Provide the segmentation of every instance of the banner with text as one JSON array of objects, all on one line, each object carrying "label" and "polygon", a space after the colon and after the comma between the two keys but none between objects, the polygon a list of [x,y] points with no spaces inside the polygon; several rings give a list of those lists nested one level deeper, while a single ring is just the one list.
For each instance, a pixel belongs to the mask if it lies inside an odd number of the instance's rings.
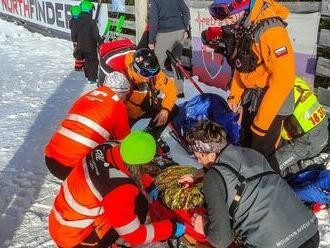
[{"label": "banner with text", "polygon": [[[66,33],[70,33],[69,24],[69,20],[71,19],[70,10],[71,5],[78,5],[81,1],[63,0],[0,0],[0,12],[4,14],[12,16],[26,21],[31,22],[50,29],[60,31]],[[108,17],[107,4],[102,4],[98,24],[101,34],[104,29]],[[96,9],[97,5],[98,4],[94,3]]]}]

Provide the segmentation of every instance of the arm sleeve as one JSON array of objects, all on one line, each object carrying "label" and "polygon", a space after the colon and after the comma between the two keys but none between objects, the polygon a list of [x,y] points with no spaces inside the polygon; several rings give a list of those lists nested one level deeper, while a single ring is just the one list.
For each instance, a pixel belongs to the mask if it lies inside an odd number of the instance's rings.
[{"label": "arm sleeve", "polygon": [[[264,136],[269,128],[274,119],[293,88],[295,80],[295,67],[294,52],[286,29],[282,27],[275,27],[266,31],[261,37],[260,43],[261,53],[269,74],[268,86],[264,95],[256,116],[252,125],[251,128],[253,132],[260,136]],[[272,37],[279,37],[275,39]]]},{"label": "arm sleeve", "polygon": [[227,192],[225,192],[225,186],[224,182],[222,178],[215,169],[210,169],[206,174],[204,178],[203,184],[203,188],[207,205],[209,221],[204,231],[206,235],[209,242],[215,247],[228,247],[233,239],[233,232],[231,228],[229,217],[229,212],[225,201]]},{"label": "arm sleeve", "polygon": [[[125,104],[122,102],[120,102],[115,109],[115,110],[110,121],[114,124],[113,129],[111,133],[114,137],[117,140],[121,140],[125,138],[130,132],[130,128],[128,118],[128,116]],[[114,118],[115,120],[115,121],[113,120]]]},{"label": "arm sleeve", "polygon": [[235,104],[239,104],[241,100],[243,94],[245,90],[245,87],[241,81],[239,74],[239,72],[235,70],[234,73],[233,78],[231,83],[230,92],[229,101],[231,101]]},{"label": "arm sleeve", "polygon": [[155,84],[155,88],[165,94],[162,102],[162,107],[170,111],[171,111],[176,101],[177,97],[178,91],[174,82],[174,79],[170,78],[169,77],[165,75],[165,73],[161,71],[157,76]]},{"label": "arm sleeve", "polygon": [[99,34],[99,30],[96,22],[94,20],[92,27],[92,36],[96,41],[98,44],[102,43],[102,40]]},{"label": "arm sleeve", "polygon": [[151,0],[150,3],[149,23],[149,43],[151,44],[156,42],[156,36],[158,28],[158,8],[156,2],[153,0]]},{"label": "arm sleeve", "polygon": [[138,216],[135,213],[135,208],[140,206],[135,206],[135,200],[139,193],[138,188],[134,185],[127,184],[120,186],[107,194],[103,201],[103,204],[105,211],[111,220],[112,225],[122,239],[134,246],[141,244],[159,241],[168,239],[173,234],[173,223],[169,220],[165,220],[148,224],[140,223]]}]

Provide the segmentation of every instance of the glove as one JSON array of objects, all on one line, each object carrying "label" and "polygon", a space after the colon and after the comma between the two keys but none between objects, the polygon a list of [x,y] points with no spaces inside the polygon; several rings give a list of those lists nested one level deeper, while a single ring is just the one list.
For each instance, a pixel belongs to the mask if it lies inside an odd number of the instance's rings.
[{"label": "glove", "polygon": [[183,224],[177,221],[175,221],[174,224],[174,235],[173,233],[174,238],[178,238],[184,235],[185,234],[186,226]]},{"label": "glove", "polygon": [[152,201],[153,201],[157,200],[159,193],[158,189],[156,187],[152,189],[148,194],[150,197]]},{"label": "glove", "polygon": [[201,35],[202,40],[203,44],[208,45],[209,45],[210,42],[222,38],[223,34],[223,31],[221,27],[209,27],[208,29],[203,31]]}]

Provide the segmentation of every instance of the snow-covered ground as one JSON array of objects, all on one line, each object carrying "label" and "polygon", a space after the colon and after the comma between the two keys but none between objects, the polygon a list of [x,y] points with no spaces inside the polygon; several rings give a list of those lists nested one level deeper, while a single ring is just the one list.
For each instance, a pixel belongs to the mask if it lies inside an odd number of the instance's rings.
[{"label": "snow-covered ground", "polygon": [[[69,41],[51,38],[30,32],[20,26],[0,20],[0,85],[1,89],[0,108],[0,213],[0,248],[9,247],[23,248],[42,247],[55,247],[48,234],[48,223],[47,219],[53,200],[61,183],[49,174],[44,162],[43,149],[49,138],[60,122],[75,99],[85,91],[94,87],[87,85],[83,73],[73,71],[72,46]],[[183,164],[196,164],[172,138],[165,132],[165,137],[174,152],[174,159]],[[320,224],[321,240],[321,247],[330,247],[330,221],[329,219]],[[186,82],[186,91],[190,97],[198,92]],[[215,92],[216,88],[202,87],[209,92]]]}]

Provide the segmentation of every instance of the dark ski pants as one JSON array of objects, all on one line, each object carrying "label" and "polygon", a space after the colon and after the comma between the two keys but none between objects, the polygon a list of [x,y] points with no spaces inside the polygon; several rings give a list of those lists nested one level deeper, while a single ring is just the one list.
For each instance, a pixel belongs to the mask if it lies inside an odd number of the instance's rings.
[{"label": "dark ski pants", "polygon": [[52,175],[61,180],[65,180],[70,173],[72,171],[73,167],[69,167],[62,164],[55,160],[55,159],[45,156],[45,159],[46,165],[48,169],[51,173]]},{"label": "dark ski pants", "polygon": [[143,115],[136,119],[130,120],[130,124],[131,128],[137,121],[143,119],[152,118],[151,119],[148,125],[145,130],[146,131],[150,133],[155,139],[156,141],[160,138],[161,134],[165,129],[167,126],[174,118],[177,114],[178,113],[178,109],[177,105],[174,105],[172,109],[169,113],[167,121],[164,125],[160,126],[156,126],[155,124],[156,124],[153,120],[161,110],[162,108],[161,103],[162,99],[158,99],[158,103],[151,106],[148,103],[148,107],[146,108],[142,106],[141,107],[144,112],[145,112]]},{"label": "dark ski pants", "polygon": [[84,73],[86,78],[91,81],[96,81],[98,72],[98,62],[99,64],[98,58],[96,50],[95,52],[84,52],[83,51],[82,56],[85,60],[84,67]]},{"label": "dark ski pants", "polygon": [[242,121],[241,138],[240,142],[242,146],[251,148],[263,154],[268,161],[276,172],[279,173],[278,163],[273,161],[274,157],[275,149],[278,142],[279,142],[282,124],[286,116],[277,115],[273,121],[267,132],[265,136],[260,136],[254,133],[250,128],[255,116],[256,116],[257,112],[249,113],[247,106],[243,106],[243,116]]},{"label": "dark ski pants", "polygon": [[137,46],[137,49],[146,48],[148,48],[149,38],[149,33],[148,31],[144,31],[144,32]]},{"label": "dark ski pants", "polygon": [[[149,38],[149,32],[145,30],[137,46],[137,50],[141,48],[148,48]],[[165,61],[165,62],[164,66],[167,71],[173,71],[172,64],[171,65],[171,60],[167,57]],[[183,47],[181,48],[177,48],[174,53],[176,55],[181,53],[182,55],[182,51],[178,50],[179,49],[183,49]]]}]

